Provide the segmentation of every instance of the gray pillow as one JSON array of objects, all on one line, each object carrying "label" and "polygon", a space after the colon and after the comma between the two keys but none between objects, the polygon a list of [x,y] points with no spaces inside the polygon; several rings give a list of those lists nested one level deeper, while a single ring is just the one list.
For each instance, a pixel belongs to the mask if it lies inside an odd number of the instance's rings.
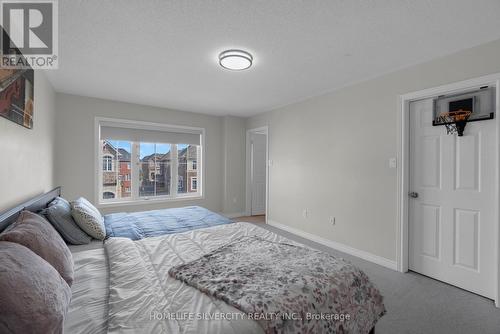
[{"label": "gray pillow", "polygon": [[71,289],[58,273],[50,264],[27,248],[15,243],[0,241],[0,258],[2,262],[0,269],[0,333],[62,333],[64,320],[68,309],[71,297]]},{"label": "gray pillow", "polygon": [[72,215],[75,221],[79,227],[89,235],[96,239],[100,240],[104,240],[106,236],[106,232],[104,223],[104,219],[97,208],[90,203],[89,201],[82,197],[81,197],[71,203],[72,211]]},{"label": "gray pillow", "polygon": [[47,220],[41,216],[29,211],[22,211],[16,222],[6,231],[0,234],[0,241],[7,241],[16,243],[24,246],[28,248],[46,261],[56,269],[64,280],[71,286],[74,275],[74,265],[72,255],[68,247],[62,238]]},{"label": "gray pillow", "polygon": [[55,229],[60,233],[64,240],[70,244],[76,245],[87,244],[91,242],[91,237],[81,230],[74,220],[71,213],[71,207],[70,203],[61,197],[56,197],[43,212]]}]

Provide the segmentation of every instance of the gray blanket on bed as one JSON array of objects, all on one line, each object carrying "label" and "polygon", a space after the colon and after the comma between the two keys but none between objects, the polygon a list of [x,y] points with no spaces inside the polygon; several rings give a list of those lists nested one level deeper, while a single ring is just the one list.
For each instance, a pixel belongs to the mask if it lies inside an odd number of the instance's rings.
[{"label": "gray blanket on bed", "polygon": [[323,252],[290,244],[273,242],[257,237],[242,237],[236,241],[226,245],[196,260],[170,269],[169,275],[203,292],[219,299],[246,313],[248,317],[257,321],[267,333],[368,333],[385,311],[380,293],[361,270],[346,261]]}]

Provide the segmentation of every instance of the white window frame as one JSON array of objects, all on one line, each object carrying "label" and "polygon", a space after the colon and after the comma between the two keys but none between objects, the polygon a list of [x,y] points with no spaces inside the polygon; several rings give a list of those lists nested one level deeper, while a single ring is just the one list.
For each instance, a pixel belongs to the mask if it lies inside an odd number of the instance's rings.
[{"label": "white window frame", "polygon": [[[100,117],[95,117],[95,154],[95,167],[98,172],[95,175],[95,203],[100,207],[144,204],[148,204],[162,202],[169,202],[204,199],[205,162],[204,164],[205,152],[205,129],[203,128],[185,126],[120,119]],[[170,195],[147,197],[140,197],[138,184],[140,172],[138,163],[131,162],[131,187],[132,192],[131,197],[125,198],[106,200],[102,199],[103,186],[101,181],[103,173],[103,156],[101,144],[101,127],[104,122],[107,125],[111,124],[118,127],[122,126],[128,128],[135,127],[147,130],[149,128],[154,129],[163,128],[167,131],[174,129],[180,132],[184,131],[189,132],[195,131],[200,133],[199,158],[197,161],[197,184],[198,188],[196,193],[177,194],[177,182],[171,181]],[[171,144],[172,159],[171,166],[171,180],[177,180],[177,144]],[[132,160],[139,155],[138,144],[132,142],[131,154]]]}]

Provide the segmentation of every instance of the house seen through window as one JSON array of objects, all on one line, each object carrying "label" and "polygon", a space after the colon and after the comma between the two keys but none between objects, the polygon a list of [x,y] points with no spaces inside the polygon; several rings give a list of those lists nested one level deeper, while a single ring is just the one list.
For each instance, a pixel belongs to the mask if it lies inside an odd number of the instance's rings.
[{"label": "house seen through window", "polygon": [[[200,157],[200,149],[199,145],[177,144],[147,143],[138,143],[127,141],[103,140],[101,144],[102,163],[103,169],[100,180],[101,192],[103,201],[138,198],[142,199],[183,196],[198,195],[198,176],[197,161]],[[174,176],[178,181],[173,184]],[[135,155],[131,153],[135,150]]]},{"label": "house seen through window", "polygon": [[131,127],[129,123],[100,126],[100,158],[102,162],[102,170],[99,174],[99,190],[100,202],[137,201],[155,199],[171,199],[179,197],[194,197],[201,196],[201,157],[202,129],[196,129],[190,128],[186,130],[176,126],[171,130],[165,131],[153,127],[144,129]]}]

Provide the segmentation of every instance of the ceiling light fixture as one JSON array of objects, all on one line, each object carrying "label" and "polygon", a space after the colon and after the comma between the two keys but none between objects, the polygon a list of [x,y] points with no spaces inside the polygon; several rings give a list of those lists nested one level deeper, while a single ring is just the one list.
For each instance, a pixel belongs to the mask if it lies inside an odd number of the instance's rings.
[{"label": "ceiling light fixture", "polygon": [[253,59],[252,55],[246,51],[240,50],[227,50],[219,53],[219,64],[223,67],[230,70],[243,70],[248,69],[252,65]]}]

